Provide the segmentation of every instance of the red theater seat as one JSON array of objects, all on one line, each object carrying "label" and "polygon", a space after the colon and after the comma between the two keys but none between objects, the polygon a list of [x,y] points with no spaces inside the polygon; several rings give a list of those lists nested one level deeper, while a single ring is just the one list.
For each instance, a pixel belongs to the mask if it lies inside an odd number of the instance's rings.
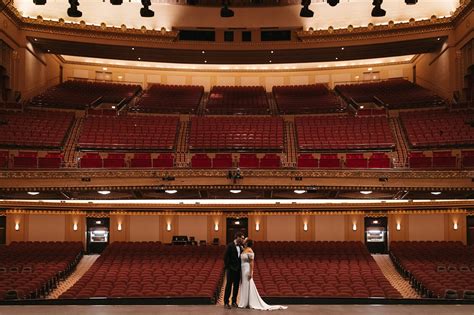
[{"label": "red theater seat", "polygon": [[300,168],[317,168],[318,166],[318,159],[314,158],[315,157],[311,154],[301,154],[298,156],[297,167]]},{"label": "red theater seat", "polygon": [[281,165],[280,156],[276,154],[265,154],[260,160],[260,168],[280,168]]},{"label": "red theater seat", "polygon": [[212,161],[207,154],[196,154],[192,156],[191,161],[191,167],[194,168],[211,168],[212,164]]},{"label": "red theater seat", "polygon": [[153,167],[156,168],[170,168],[174,167],[174,156],[171,154],[160,154],[157,158],[153,159]]},{"label": "red theater seat", "polygon": [[259,166],[259,160],[256,154],[240,154],[239,159],[239,167],[242,168],[258,168]]},{"label": "red theater seat", "polygon": [[409,156],[409,164],[410,168],[431,168],[432,166],[432,157],[425,156],[423,152],[411,152]]},{"label": "red theater seat", "polygon": [[231,164],[233,163],[231,154],[216,154],[216,155],[212,162],[213,168],[230,168],[234,165]]},{"label": "red theater seat", "polygon": [[443,152],[433,152],[433,167],[438,168],[456,168],[457,164],[457,159],[454,155],[453,157],[451,151],[445,151]]},{"label": "red theater seat", "polygon": [[320,168],[337,168],[341,167],[341,161],[338,157],[337,154],[321,154],[319,164]]}]

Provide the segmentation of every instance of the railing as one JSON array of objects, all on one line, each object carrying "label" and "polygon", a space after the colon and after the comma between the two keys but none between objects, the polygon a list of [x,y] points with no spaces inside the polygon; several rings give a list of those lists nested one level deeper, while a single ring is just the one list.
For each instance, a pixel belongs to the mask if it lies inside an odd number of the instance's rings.
[{"label": "railing", "polygon": [[122,84],[139,85],[143,85],[143,82],[129,81],[125,81],[119,80],[121,81],[111,80],[107,80],[101,79],[103,80],[97,79],[84,78],[76,77],[67,77],[67,80],[81,81],[90,82],[113,83],[111,84]]}]

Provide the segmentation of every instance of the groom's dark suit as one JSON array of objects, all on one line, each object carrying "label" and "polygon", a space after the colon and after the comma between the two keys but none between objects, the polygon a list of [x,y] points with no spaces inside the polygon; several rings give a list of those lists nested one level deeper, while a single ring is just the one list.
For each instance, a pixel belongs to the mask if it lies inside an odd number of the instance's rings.
[{"label": "groom's dark suit", "polygon": [[[229,304],[229,299],[232,291],[232,302],[233,304],[237,302],[237,297],[238,293],[241,274],[241,265],[240,254],[243,250],[233,242],[232,242],[227,245],[226,251],[224,257],[224,263],[226,274],[226,283],[224,299],[224,304]],[[231,289],[233,285],[233,290]]]}]

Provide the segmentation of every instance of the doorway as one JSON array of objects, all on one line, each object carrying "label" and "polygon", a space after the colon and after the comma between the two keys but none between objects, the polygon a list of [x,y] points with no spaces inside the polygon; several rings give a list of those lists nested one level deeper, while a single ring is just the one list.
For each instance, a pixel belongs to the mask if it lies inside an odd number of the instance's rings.
[{"label": "doorway", "polygon": [[87,252],[90,254],[100,254],[106,248],[109,243],[109,236],[110,218],[87,218]]},{"label": "doorway", "polygon": [[383,254],[387,253],[388,248],[387,247],[387,225],[388,221],[387,217],[366,217],[364,221],[365,229],[365,242],[368,249],[370,253],[375,254]]},{"label": "doorway", "polygon": [[6,243],[6,216],[0,216],[0,245],[5,245]]},{"label": "doorway", "polygon": [[474,245],[474,216],[468,216],[467,219],[467,245]]},{"label": "doorway", "polygon": [[240,232],[242,232],[246,238],[248,235],[248,218],[242,218],[238,217],[240,218],[227,218],[226,223],[226,240],[227,244],[233,241],[234,239],[235,233]]}]

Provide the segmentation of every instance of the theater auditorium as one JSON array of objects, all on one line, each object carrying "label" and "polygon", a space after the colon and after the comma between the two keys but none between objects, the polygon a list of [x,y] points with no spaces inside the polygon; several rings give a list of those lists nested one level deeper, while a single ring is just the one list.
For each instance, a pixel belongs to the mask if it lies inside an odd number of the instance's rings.
[{"label": "theater auditorium", "polygon": [[[288,307],[276,314],[472,314],[474,304],[474,4],[468,0],[0,0],[0,314],[252,314],[260,311],[228,305],[224,289],[231,284],[228,250],[235,252],[241,286],[236,302],[243,301],[245,279],[267,304]],[[253,278],[240,273],[247,263]],[[237,246],[247,237],[250,248]]]}]

